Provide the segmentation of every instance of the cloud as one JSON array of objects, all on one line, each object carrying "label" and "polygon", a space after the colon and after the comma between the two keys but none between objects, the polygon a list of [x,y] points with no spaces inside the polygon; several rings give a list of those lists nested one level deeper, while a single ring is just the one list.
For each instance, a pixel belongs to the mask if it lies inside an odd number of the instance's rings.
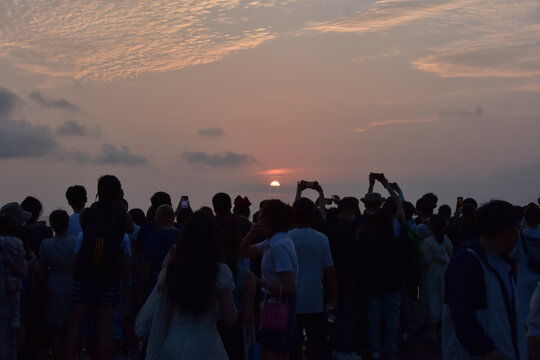
[{"label": "cloud", "polygon": [[23,118],[16,120],[12,118],[13,113],[23,102],[18,95],[5,88],[0,87],[0,159],[29,158],[35,158],[44,157],[52,153],[57,148],[57,144],[53,137],[49,128],[41,125],[34,125]]},{"label": "cloud", "polygon": [[142,73],[172,71],[195,65],[212,63],[239,51],[253,48],[277,36],[266,22],[241,21],[230,24],[220,22],[215,19],[242,19],[270,7],[284,6],[286,2],[262,1],[251,3],[238,0],[216,0],[194,1],[161,0],[150,2],[143,0],[92,1],[80,0],[61,0],[50,2],[20,2],[13,0],[4,0],[0,6],[0,32],[2,39],[0,46],[0,58],[6,58],[14,65],[26,71],[62,78],[105,81],[136,76]]},{"label": "cloud", "polygon": [[481,117],[483,114],[483,108],[481,107],[476,107],[474,111],[473,111],[466,109],[446,110],[442,110],[439,112],[439,116],[446,117]]},{"label": "cloud", "polygon": [[357,133],[363,133],[367,131],[371,128],[399,124],[408,124],[429,123],[436,122],[438,118],[434,117],[426,117],[424,118],[416,118],[396,119],[379,121],[368,123],[365,128],[357,128],[347,129],[347,131]]},{"label": "cloud", "polygon": [[126,146],[121,146],[120,148],[108,143],[104,143],[101,148],[101,152],[97,155],[93,155],[87,152],[82,151],[78,149],[73,149],[67,150],[65,149],[55,152],[55,160],[66,162],[73,162],[79,165],[89,164],[98,165],[116,165],[137,166],[144,165],[148,163],[147,159],[143,156],[132,154]]},{"label": "cloud", "polygon": [[99,129],[89,129],[86,125],[74,120],[70,120],[65,122],[57,128],[56,133],[62,136],[82,136],[95,137],[99,137]]},{"label": "cloud", "polygon": [[240,154],[232,152],[227,152],[220,154],[210,154],[205,152],[197,151],[187,151],[182,154],[182,158],[189,163],[193,164],[197,164],[206,165],[213,167],[236,167],[244,165],[255,162],[255,158],[249,155],[245,154]]},{"label": "cloud", "polygon": [[35,158],[44,157],[51,154],[57,148],[57,144],[53,137],[49,128],[44,126],[34,125],[25,120],[13,120],[5,119],[0,122],[0,158],[4,159],[15,158]]},{"label": "cloud", "polygon": [[15,108],[21,101],[19,97],[14,93],[4,87],[0,87],[0,120],[9,116]]},{"label": "cloud", "polygon": [[440,16],[440,14],[454,11],[462,6],[467,1],[426,1],[422,0],[402,1],[382,1],[376,1],[372,7],[366,10],[359,11],[352,15],[328,21],[309,22],[304,29],[306,31],[322,33],[350,33],[363,34],[373,32],[379,32],[403,25],[417,22],[422,20]]},{"label": "cloud", "polygon": [[67,111],[76,112],[80,111],[78,106],[64,99],[51,99],[44,95],[38,91],[34,91],[29,94],[30,99],[31,99],[38,104],[43,107],[47,108],[51,108],[62,109]]},{"label": "cloud", "polygon": [[216,138],[221,137],[225,135],[225,133],[221,128],[217,127],[218,128],[214,128],[198,129],[197,133],[198,131],[199,136],[205,137]]},{"label": "cloud", "polygon": [[[370,33],[387,33],[408,26],[413,36],[425,36],[425,28],[429,27],[431,36],[440,34],[444,38],[449,34],[454,34],[451,42],[447,42],[428,50],[429,54],[423,55],[412,61],[412,65],[418,70],[434,73],[442,77],[524,77],[540,75],[540,25],[539,20],[540,6],[537,0],[524,0],[517,2],[502,0],[493,0],[488,3],[482,0],[379,0],[367,9],[357,12],[352,15],[328,21],[309,22],[304,28],[304,32],[325,33],[353,33],[361,36]],[[370,60],[379,57],[375,55],[356,59],[356,61]],[[418,35],[414,35],[415,27],[420,29]]]},{"label": "cloud", "polygon": [[110,165],[126,165],[130,166],[143,165],[147,163],[147,159],[144,157],[139,155],[131,154],[129,150],[126,146],[122,146],[119,148],[111,144],[106,143],[103,144],[101,149],[103,153],[99,154],[94,160],[90,161],[97,164]]}]

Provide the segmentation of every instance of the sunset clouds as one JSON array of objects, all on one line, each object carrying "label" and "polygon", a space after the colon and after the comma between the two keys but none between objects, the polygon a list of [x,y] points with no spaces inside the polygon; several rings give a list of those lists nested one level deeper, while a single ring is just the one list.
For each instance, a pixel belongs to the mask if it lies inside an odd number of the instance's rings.
[{"label": "sunset clouds", "polygon": [[[40,195],[46,183],[45,204],[64,197],[66,183],[94,185],[98,175],[111,172],[121,177],[129,203],[145,208],[150,194],[159,189],[188,194],[194,205],[207,205],[208,194],[215,190],[248,195],[254,203],[269,197],[292,200],[298,179],[319,180],[327,193],[356,196],[366,192],[368,172],[382,172],[399,181],[411,202],[424,191],[435,191],[442,201],[455,201],[456,194],[476,196],[483,201],[498,196],[521,202],[539,194],[534,170],[529,178],[521,174],[519,188],[512,188],[512,170],[499,173],[495,169],[522,169],[515,162],[537,166],[540,155],[537,144],[540,131],[540,1],[532,0],[157,0],[0,0],[0,163],[11,171],[0,197]],[[44,176],[32,189],[35,169]],[[274,179],[282,183],[279,189],[267,186]],[[486,179],[498,173],[493,183]]]}]

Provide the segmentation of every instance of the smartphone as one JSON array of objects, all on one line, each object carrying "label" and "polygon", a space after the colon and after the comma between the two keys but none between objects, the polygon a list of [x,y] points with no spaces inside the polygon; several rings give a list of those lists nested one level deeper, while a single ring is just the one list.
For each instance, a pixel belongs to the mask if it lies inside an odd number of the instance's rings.
[{"label": "smartphone", "polygon": [[305,187],[306,188],[313,188],[315,186],[316,182],[314,181],[304,181]]},{"label": "smartphone", "polygon": [[331,205],[333,203],[333,199],[331,198],[325,198],[325,204],[327,205]]},{"label": "smartphone", "polygon": [[462,196],[458,196],[460,197],[457,197],[456,206],[458,209],[462,207],[464,203],[463,202],[464,200]]},{"label": "smartphone", "polygon": [[182,209],[186,209],[189,208],[189,197],[187,196],[182,196],[180,202],[180,206]]}]

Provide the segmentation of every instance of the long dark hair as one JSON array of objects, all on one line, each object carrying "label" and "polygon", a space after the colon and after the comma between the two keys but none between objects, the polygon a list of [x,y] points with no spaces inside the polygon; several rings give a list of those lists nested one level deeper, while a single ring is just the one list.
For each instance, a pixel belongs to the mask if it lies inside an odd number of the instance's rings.
[{"label": "long dark hair", "polygon": [[197,210],[188,220],[183,227],[176,256],[169,266],[166,278],[166,285],[170,299],[179,311],[196,317],[202,315],[210,308],[212,304],[219,259],[218,250],[218,242],[219,231],[214,218]]},{"label": "long dark hair", "polygon": [[433,235],[439,244],[441,244],[444,242],[445,236],[446,221],[445,220],[442,216],[438,215],[432,215],[429,220],[429,226],[431,230]]}]

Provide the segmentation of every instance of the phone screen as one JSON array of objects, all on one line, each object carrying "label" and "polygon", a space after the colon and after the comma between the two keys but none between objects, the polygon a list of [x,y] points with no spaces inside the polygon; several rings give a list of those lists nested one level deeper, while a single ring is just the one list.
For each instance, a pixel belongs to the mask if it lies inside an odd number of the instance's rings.
[{"label": "phone screen", "polygon": [[182,196],[180,203],[181,208],[185,209],[189,207],[189,198],[186,196]]},{"label": "phone screen", "polygon": [[463,197],[459,197],[458,196],[457,201],[456,203],[458,208],[462,206],[463,206]]}]

